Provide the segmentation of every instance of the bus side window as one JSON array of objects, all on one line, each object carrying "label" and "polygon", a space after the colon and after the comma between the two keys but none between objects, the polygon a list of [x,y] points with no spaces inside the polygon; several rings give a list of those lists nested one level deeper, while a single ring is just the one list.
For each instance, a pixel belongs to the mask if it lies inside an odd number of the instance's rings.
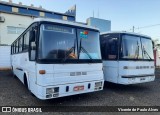
[{"label": "bus side window", "polygon": [[14,43],[12,46],[12,54],[14,54]]},{"label": "bus side window", "polygon": [[107,42],[106,44],[106,39],[102,37],[100,38],[101,40],[100,39],[101,47],[101,51],[102,59],[106,59],[107,49],[106,51]]},{"label": "bus side window", "polygon": [[22,38],[24,37],[22,37],[18,40],[19,42],[19,52],[23,52],[22,51],[23,39]]},{"label": "bus side window", "polygon": [[16,52],[16,41],[14,44],[14,55]]},{"label": "bus side window", "polygon": [[15,43],[13,43],[13,54],[15,54]]},{"label": "bus side window", "polygon": [[31,42],[31,47],[30,45],[31,49],[31,50],[30,54],[31,52],[30,56],[30,60],[33,61],[35,60],[36,54],[36,46],[35,42]]},{"label": "bus side window", "polygon": [[14,54],[14,44],[12,44],[12,54]]},{"label": "bus side window", "polygon": [[13,54],[13,43],[11,46],[11,54]]},{"label": "bus side window", "polygon": [[14,44],[12,44],[12,54],[14,54]]},{"label": "bus side window", "polygon": [[118,55],[118,38],[114,36],[110,35],[102,35],[101,38],[101,49],[102,59],[105,60],[113,60],[117,59]]},{"label": "bus side window", "polygon": [[29,32],[31,31],[29,31],[24,35],[23,46],[23,51],[28,51],[29,45]]},{"label": "bus side window", "polygon": [[108,59],[116,59],[117,57],[118,47],[116,46],[118,46],[117,42],[117,38],[109,38],[108,41]]},{"label": "bus side window", "polygon": [[37,32],[36,34],[37,30],[37,26],[31,28],[33,29],[29,31],[29,57],[30,61],[35,61],[36,57],[36,36]]},{"label": "bus side window", "polygon": [[16,41],[15,44],[15,53],[18,53],[18,41]]}]

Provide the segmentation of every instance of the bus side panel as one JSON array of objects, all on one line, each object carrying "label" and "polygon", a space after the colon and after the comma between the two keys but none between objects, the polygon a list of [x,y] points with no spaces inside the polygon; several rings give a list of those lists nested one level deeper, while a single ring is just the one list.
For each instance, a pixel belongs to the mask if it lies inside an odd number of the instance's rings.
[{"label": "bus side panel", "polygon": [[36,87],[35,88],[36,78],[36,65],[35,61],[29,61],[29,58],[28,53],[25,53],[24,57],[25,59],[23,66],[25,67],[24,70],[24,72],[26,75],[28,83],[28,87],[31,91],[32,93],[34,91]]},{"label": "bus side panel", "polygon": [[117,83],[118,73],[118,61],[103,61],[103,68],[104,76],[104,80],[107,81],[115,83]]},{"label": "bus side panel", "polygon": [[24,83],[24,74],[25,74],[27,78],[28,88],[33,90],[35,88],[36,76],[36,70],[35,61],[29,61],[28,52],[24,53],[23,53],[12,55],[11,59],[12,57],[12,62],[13,70],[14,74],[19,78],[22,83]]},{"label": "bus side panel", "polygon": [[24,67],[24,65],[23,67],[25,60],[24,59],[24,55],[26,54],[22,53],[20,54],[18,54],[12,55],[12,65],[14,74],[19,78],[22,83],[23,83]]}]

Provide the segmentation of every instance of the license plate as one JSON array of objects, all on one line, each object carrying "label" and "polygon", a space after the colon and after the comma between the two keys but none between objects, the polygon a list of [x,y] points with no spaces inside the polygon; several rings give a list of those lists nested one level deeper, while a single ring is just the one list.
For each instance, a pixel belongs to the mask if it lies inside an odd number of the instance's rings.
[{"label": "license plate", "polygon": [[145,78],[140,78],[140,82],[141,81],[145,80]]},{"label": "license plate", "polygon": [[79,91],[84,90],[84,86],[75,86],[73,90],[75,91]]}]

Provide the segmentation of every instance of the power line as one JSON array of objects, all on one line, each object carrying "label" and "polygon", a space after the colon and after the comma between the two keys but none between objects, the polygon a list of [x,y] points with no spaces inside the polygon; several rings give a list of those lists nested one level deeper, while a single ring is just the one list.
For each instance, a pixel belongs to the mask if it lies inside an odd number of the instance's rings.
[{"label": "power line", "polygon": [[138,29],[148,28],[156,26],[160,26],[160,24],[153,24],[155,25],[150,25],[139,27],[135,28],[134,25],[132,29],[129,29],[129,32],[131,30],[135,31],[133,30]]},{"label": "power line", "polygon": [[157,26],[159,26],[160,24],[153,24],[155,25],[150,25],[141,27],[135,28],[138,29],[147,28]]}]

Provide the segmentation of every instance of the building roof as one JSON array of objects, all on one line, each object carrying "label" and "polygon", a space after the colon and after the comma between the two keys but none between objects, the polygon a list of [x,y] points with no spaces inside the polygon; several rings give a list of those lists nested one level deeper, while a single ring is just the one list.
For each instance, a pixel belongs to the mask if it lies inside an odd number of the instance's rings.
[{"label": "building roof", "polygon": [[71,16],[76,17],[74,15],[70,15],[65,13],[60,13],[47,10],[41,7],[28,6],[26,5],[13,3],[11,2],[0,1],[0,5],[14,6],[15,7],[22,8],[35,10],[39,11],[46,12],[54,14],[54,13],[57,14],[68,16]]},{"label": "building roof", "polygon": [[89,18],[86,19],[89,20],[101,20],[104,21],[102,20],[107,21],[111,22],[111,20],[102,19],[102,18],[93,17],[89,17]]},{"label": "building roof", "polygon": [[45,9],[41,7],[42,8],[39,7],[29,6],[21,4],[11,3],[13,2],[0,1],[0,4],[12,6],[25,8],[29,8],[37,10],[41,10],[46,11],[48,10],[45,10]]}]

